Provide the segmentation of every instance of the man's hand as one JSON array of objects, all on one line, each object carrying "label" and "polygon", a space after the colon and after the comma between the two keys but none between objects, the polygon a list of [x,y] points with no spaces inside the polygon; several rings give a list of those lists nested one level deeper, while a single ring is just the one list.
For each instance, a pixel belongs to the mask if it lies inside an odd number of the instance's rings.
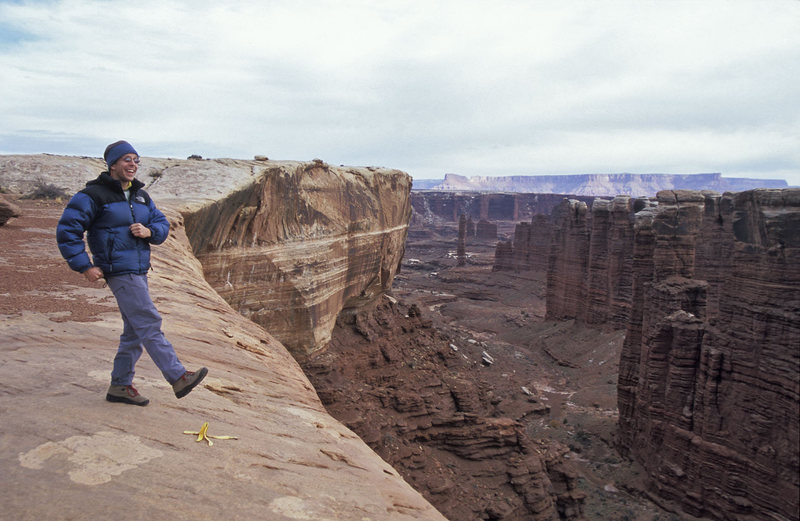
[{"label": "man's hand", "polygon": [[103,278],[103,272],[99,267],[93,266],[86,271],[82,273],[85,278],[90,282],[94,282],[102,278]]},{"label": "man's hand", "polygon": [[141,238],[147,238],[151,237],[152,233],[150,229],[140,223],[135,223],[130,226],[130,230],[132,234],[136,237]]}]

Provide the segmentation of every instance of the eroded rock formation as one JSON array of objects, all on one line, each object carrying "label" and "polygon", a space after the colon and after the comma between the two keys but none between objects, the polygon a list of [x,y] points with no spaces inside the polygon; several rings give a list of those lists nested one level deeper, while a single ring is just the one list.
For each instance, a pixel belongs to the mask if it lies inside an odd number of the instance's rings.
[{"label": "eroded rock formation", "polygon": [[800,383],[798,379],[800,364],[800,189],[760,190],[722,195],[696,192],[659,192],[658,211],[637,215],[632,320],[621,359],[619,387],[620,449],[645,466],[655,494],[698,516],[710,516],[720,519],[796,519],[798,515],[800,452]]},{"label": "eroded rock formation", "polygon": [[516,226],[511,252],[498,246],[499,255],[496,259],[495,268],[522,271],[529,270],[547,273],[547,318],[552,320],[575,319],[590,325],[621,329],[627,327],[630,311],[632,285],[631,276],[633,242],[634,212],[651,204],[645,199],[633,199],[628,196],[618,196],[612,199],[595,198],[589,205],[576,199],[563,199],[550,216],[535,215],[529,223],[521,223]]},{"label": "eroded rock formation", "polygon": [[[645,467],[653,496],[693,515],[726,519],[797,519],[800,500],[800,417],[800,222],[800,189],[762,190],[723,194],[684,190],[659,192],[656,203],[624,197],[594,201],[591,211],[577,200],[566,200],[553,212],[547,283],[547,318],[552,319],[577,319],[587,324],[626,329],[618,382],[619,422],[618,447]],[[516,229],[513,253],[498,248],[497,264],[532,270],[533,233],[538,227],[523,222]]]},{"label": "eroded rock formation", "polygon": [[12,218],[19,217],[21,214],[21,210],[18,205],[15,204],[8,200],[0,194],[0,226],[4,225],[7,222]]},{"label": "eroded rock formation", "polygon": [[238,311],[267,329],[286,346],[298,354],[307,354],[327,344],[337,316],[342,309],[357,308],[372,301],[389,288],[403,255],[410,210],[408,199],[410,179],[407,174],[394,170],[338,168],[318,162],[304,164],[282,165],[264,169],[251,185],[200,209],[186,214],[187,231],[196,255],[203,265],[205,277],[218,293]]},{"label": "eroded rock formation", "polygon": [[589,260],[591,226],[589,208],[586,203],[572,199],[566,199],[553,211],[552,218],[553,225],[548,256],[547,285],[547,319],[554,320],[584,317],[585,301],[587,293],[586,278]]},{"label": "eroded rock formation", "polygon": [[[411,200],[414,224],[449,222],[457,223],[461,213],[474,220],[518,222],[522,220],[528,221],[535,215],[549,215],[556,206],[564,199],[565,195],[540,193],[511,193],[507,194],[467,192],[411,191]],[[589,203],[595,198],[591,196],[574,196],[573,198]]]},{"label": "eroded rock formation", "polygon": [[459,220],[457,247],[457,266],[463,266],[466,264],[466,247],[467,225],[466,217],[462,214]]},{"label": "eroded rock formation", "polygon": [[340,316],[329,348],[301,362],[327,408],[350,427],[450,519],[537,520],[580,519],[584,493],[577,491],[577,475],[564,456],[569,450],[558,443],[531,439],[525,434],[524,419],[542,412],[542,405],[517,390],[515,399],[493,391],[501,370],[482,364],[480,349],[461,348],[433,329],[417,308],[408,308],[388,297],[374,309]]},{"label": "eroded rock formation", "polygon": [[[376,298],[389,287],[402,259],[411,209],[408,195],[412,179],[405,173],[390,169],[333,167],[319,160],[308,162],[283,161],[205,160],[182,160],[144,157],[137,175],[157,201],[176,201],[184,214],[187,234],[209,284],[238,311],[264,327],[292,351],[305,354],[326,344],[340,309],[360,306]],[[102,161],[96,158],[45,156],[0,156],[0,185],[26,194],[37,182],[46,181],[73,194],[104,169]]]}]

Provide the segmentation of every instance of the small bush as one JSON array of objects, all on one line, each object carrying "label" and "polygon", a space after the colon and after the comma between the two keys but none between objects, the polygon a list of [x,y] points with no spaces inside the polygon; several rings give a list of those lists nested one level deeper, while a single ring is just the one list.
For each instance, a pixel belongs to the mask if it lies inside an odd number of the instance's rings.
[{"label": "small bush", "polygon": [[40,179],[35,182],[34,188],[32,192],[21,197],[23,199],[45,199],[54,200],[64,198],[68,195],[64,189],[52,184],[48,183]]}]

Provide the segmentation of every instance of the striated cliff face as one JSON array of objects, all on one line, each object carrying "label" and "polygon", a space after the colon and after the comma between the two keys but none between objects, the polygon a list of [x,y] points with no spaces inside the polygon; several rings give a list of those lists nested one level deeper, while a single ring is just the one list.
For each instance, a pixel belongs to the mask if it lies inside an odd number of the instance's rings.
[{"label": "striated cliff face", "polygon": [[572,199],[566,199],[553,211],[552,218],[553,226],[548,254],[547,287],[546,297],[547,301],[547,319],[554,320],[572,318],[583,318],[587,291],[585,276],[588,268],[590,241],[589,207],[583,202]]},{"label": "striated cliff face", "polygon": [[621,329],[628,326],[632,294],[632,264],[634,212],[651,204],[647,199],[633,199],[628,196],[618,196],[612,199],[595,198],[589,205],[575,199],[563,199],[550,216],[535,215],[529,223],[520,223],[515,229],[514,241],[511,248],[499,248],[495,264],[497,269],[538,271],[547,273],[547,318],[552,320],[577,319],[586,324]]},{"label": "striated cliff face", "polygon": [[331,167],[318,161],[305,164],[283,165],[266,168],[246,187],[185,216],[188,235],[196,255],[203,265],[205,277],[218,293],[238,311],[267,329],[294,353],[307,354],[325,345],[329,340],[337,316],[341,310],[360,307],[378,297],[389,288],[402,258],[410,211],[408,200],[411,178],[401,171]]},{"label": "striated cliff face", "polygon": [[[293,161],[193,160],[143,158],[137,177],[144,182],[149,193],[159,202],[175,201],[184,214],[187,235],[209,283],[236,310],[265,328],[292,351],[301,354],[313,351],[328,342],[338,312],[346,308],[356,308],[372,300],[388,288],[402,258],[411,210],[408,196],[412,182],[408,174],[390,169],[332,167],[318,160],[306,163]],[[25,194],[40,181],[51,183],[72,194],[103,170],[103,162],[92,158],[45,156],[0,156],[0,186]]]},{"label": "striated cliff face", "polygon": [[[461,214],[476,221],[512,221],[529,220],[536,215],[549,215],[552,211],[563,200],[564,195],[540,193],[489,193],[425,191],[411,191],[411,198],[413,223],[420,225],[452,222],[457,223]],[[575,199],[591,203],[592,196],[576,196]]]},{"label": "striated cliff face", "polygon": [[[595,199],[591,209],[577,200],[564,200],[551,216],[547,272],[547,319],[569,319],[627,330],[619,367],[618,395],[619,417],[618,448],[645,468],[652,495],[693,515],[725,519],[797,519],[800,505],[800,296],[800,189],[720,193],[683,190],[659,192],[655,202],[619,196],[611,200]],[[535,233],[544,238],[545,219],[536,224],[523,223],[517,226],[513,248],[499,248],[495,265],[502,269],[542,269],[541,261],[534,263]]]},{"label": "striated cliff face", "polygon": [[694,192],[660,192],[658,211],[637,216],[633,312],[620,366],[619,397],[620,419],[619,448],[642,463],[648,472],[654,493],[677,504],[692,514],[727,519],[796,519],[798,515],[800,448],[800,384],[798,377],[800,366],[800,190],[760,190],[722,195]]}]

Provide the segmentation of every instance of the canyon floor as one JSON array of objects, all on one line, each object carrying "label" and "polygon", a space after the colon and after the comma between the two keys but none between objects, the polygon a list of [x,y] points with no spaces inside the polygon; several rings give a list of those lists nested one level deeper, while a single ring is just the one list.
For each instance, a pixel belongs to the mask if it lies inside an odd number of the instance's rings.
[{"label": "canyon floor", "polygon": [[[617,418],[616,389],[620,351],[625,331],[591,329],[572,322],[545,321],[545,273],[492,272],[496,242],[474,239],[466,241],[467,263],[457,267],[456,250],[457,225],[411,230],[401,271],[395,279],[392,294],[400,300],[417,306],[425,318],[432,321],[435,328],[478,356],[485,351],[495,361],[491,366],[481,365],[475,370],[484,371],[495,392],[502,395],[518,394],[521,386],[532,392],[546,408],[545,413],[526,416],[524,421],[530,438],[557,440],[572,449],[568,456],[578,469],[580,490],[585,493],[584,516],[593,520],[685,520],[697,518],[664,510],[650,501],[643,492],[643,476],[638,466],[620,457],[614,448]],[[499,236],[513,234],[513,223],[500,223]]]}]

